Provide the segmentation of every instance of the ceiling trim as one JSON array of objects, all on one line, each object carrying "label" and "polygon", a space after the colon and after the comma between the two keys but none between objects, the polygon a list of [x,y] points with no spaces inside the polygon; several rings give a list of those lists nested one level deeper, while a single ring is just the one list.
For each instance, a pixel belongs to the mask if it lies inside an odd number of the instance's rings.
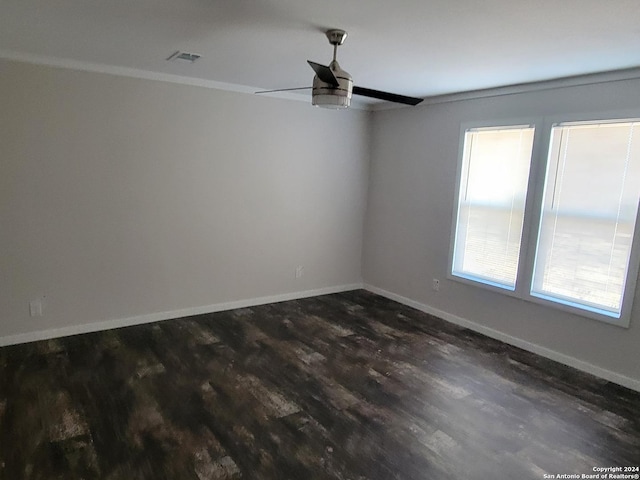
[{"label": "ceiling trim", "polygon": [[[563,88],[624,81],[636,79],[640,79],[640,67],[632,68],[559,78],[534,82],[510,85],[485,89],[426,97],[420,106],[431,105],[468,100],[511,95],[532,92]],[[385,105],[376,105],[375,110],[383,110],[387,109]]]},{"label": "ceiling trim", "polygon": [[23,53],[4,50],[0,50],[0,59],[8,60],[54,67],[99,73],[143,79],[154,80],[173,83],[245,93],[253,93],[258,90],[251,87],[172,74],[161,73],[126,67],[122,67],[54,57]]}]

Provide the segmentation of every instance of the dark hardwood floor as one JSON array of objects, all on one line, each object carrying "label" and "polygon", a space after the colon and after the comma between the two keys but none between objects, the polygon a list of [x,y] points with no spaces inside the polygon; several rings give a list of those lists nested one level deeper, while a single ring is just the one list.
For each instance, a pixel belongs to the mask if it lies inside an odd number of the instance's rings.
[{"label": "dark hardwood floor", "polygon": [[499,342],[362,290],[3,348],[0,352],[0,479],[155,479],[370,479],[543,479],[545,474],[594,474],[593,467],[640,466],[640,394]]}]

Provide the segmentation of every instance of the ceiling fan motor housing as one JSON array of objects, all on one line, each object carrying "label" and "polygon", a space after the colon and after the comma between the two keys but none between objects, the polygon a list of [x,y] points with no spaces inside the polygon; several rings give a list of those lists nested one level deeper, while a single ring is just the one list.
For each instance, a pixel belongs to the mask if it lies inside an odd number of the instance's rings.
[{"label": "ceiling fan motor housing", "polygon": [[337,109],[348,108],[350,105],[353,86],[353,81],[351,75],[347,72],[341,69],[337,61],[333,60],[329,66],[333,72],[338,82],[338,86],[334,86],[330,84],[326,83],[319,79],[317,75],[314,77],[312,89],[312,105],[325,108]]}]

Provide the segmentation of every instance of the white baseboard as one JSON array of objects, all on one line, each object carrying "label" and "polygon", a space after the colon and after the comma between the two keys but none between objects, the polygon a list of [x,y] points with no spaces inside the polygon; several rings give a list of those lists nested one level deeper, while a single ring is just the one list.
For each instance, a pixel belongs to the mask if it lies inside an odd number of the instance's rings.
[{"label": "white baseboard", "polygon": [[640,381],[597,366],[576,358],[504,333],[469,320],[402,296],[365,283],[364,288],[369,291],[445,320],[449,322],[472,330],[492,338],[547,358],[636,391],[640,392]]},{"label": "white baseboard", "polygon": [[371,292],[382,296],[495,339],[558,362],[631,389],[640,392],[640,381],[594,365],[584,361],[521,339],[408,298],[368,284],[355,283],[350,284],[248,299],[136,316],[31,332],[0,337],[0,347],[11,345],[118,328],[202,314],[255,306],[354,290],[363,288]]},{"label": "white baseboard", "polygon": [[241,300],[210,305],[142,315],[125,318],[102,321],[24,333],[0,337],[0,347],[5,346],[55,338],[112,329],[196,315],[280,302],[359,289],[363,288],[362,283],[356,283],[323,288]]}]

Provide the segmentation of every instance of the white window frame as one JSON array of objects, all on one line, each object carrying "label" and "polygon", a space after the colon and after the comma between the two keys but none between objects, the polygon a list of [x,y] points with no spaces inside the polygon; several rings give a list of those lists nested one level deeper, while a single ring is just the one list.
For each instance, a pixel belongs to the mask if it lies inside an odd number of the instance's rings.
[{"label": "white window frame", "polygon": [[[640,113],[637,109],[583,114],[571,114],[542,117],[527,117],[500,119],[485,121],[464,122],[460,126],[454,202],[452,217],[449,255],[447,269],[447,278],[460,283],[470,285],[580,316],[625,328],[629,327],[640,266],[640,209],[637,213],[620,316],[616,317],[602,313],[596,309],[580,308],[558,300],[553,300],[531,294],[545,183],[552,128],[557,124],[576,122],[620,122],[640,119]],[[470,129],[524,126],[529,125],[535,128],[525,204],[524,217],[515,289],[492,283],[473,279],[453,273],[453,267],[464,154],[465,133]]]}]

